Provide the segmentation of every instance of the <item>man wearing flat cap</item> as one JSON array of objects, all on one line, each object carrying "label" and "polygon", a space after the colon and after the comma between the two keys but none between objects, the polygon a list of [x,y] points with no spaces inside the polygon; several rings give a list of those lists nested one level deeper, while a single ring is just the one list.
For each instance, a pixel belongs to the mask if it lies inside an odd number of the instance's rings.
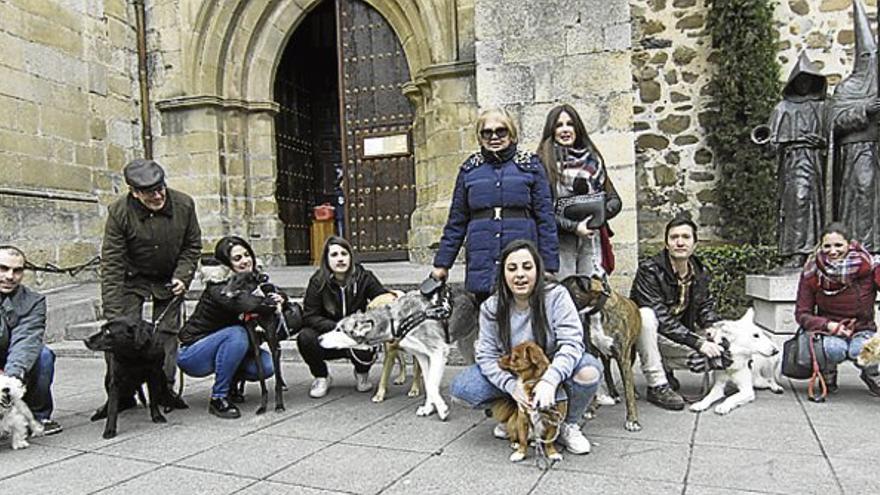
[{"label": "man wearing flat cap", "polygon": [[158,329],[165,343],[165,362],[163,368],[170,386],[174,381],[177,352],[177,335],[180,325],[180,311],[183,295],[192,281],[201,252],[201,233],[193,199],[184,193],[166,187],[164,169],[154,160],[136,159],[124,166],[123,174],[130,191],[109,206],[102,249],[101,274],[101,288],[104,317],[108,319],[125,316],[140,317],[147,298],[153,301],[153,321],[162,316]]}]

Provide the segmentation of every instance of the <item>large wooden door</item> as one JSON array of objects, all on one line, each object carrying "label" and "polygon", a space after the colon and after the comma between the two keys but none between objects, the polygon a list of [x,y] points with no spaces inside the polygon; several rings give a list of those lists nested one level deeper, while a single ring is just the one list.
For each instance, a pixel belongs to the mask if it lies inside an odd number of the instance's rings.
[{"label": "large wooden door", "polygon": [[415,182],[411,130],[413,119],[412,107],[402,91],[402,85],[411,79],[402,46],[390,25],[378,12],[361,0],[336,0],[340,71],[340,107],[343,145],[346,234],[361,260],[401,260],[407,258],[407,234],[415,201]]}]

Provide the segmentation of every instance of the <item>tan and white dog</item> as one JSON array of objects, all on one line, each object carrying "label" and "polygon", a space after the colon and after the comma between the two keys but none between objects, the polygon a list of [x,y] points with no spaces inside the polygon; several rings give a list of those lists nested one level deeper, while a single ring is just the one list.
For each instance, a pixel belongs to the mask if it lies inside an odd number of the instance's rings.
[{"label": "tan and white dog", "polygon": [[862,368],[876,364],[880,364],[880,332],[866,341],[861,350],[857,358],[857,365]]},{"label": "tan and white dog", "polygon": [[16,450],[28,447],[28,429],[33,436],[39,436],[43,434],[44,428],[34,417],[28,406],[24,402],[25,387],[18,379],[5,375],[0,375],[0,430],[11,435],[11,447]]},{"label": "tan and white dog", "polygon": [[[705,411],[716,402],[724,398],[714,409],[715,413],[725,415],[734,409],[754,400],[755,396],[752,371],[749,364],[755,354],[770,357],[779,354],[779,349],[760,327],[754,323],[754,311],[750,308],[740,320],[723,320],[716,325],[713,340],[719,342],[725,337],[730,343],[730,351],[733,362],[727,369],[713,371],[714,385],[703,399],[691,405],[690,410],[694,412]],[[725,399],[725,385],[730,381],[738,388],[737,392]]]}]

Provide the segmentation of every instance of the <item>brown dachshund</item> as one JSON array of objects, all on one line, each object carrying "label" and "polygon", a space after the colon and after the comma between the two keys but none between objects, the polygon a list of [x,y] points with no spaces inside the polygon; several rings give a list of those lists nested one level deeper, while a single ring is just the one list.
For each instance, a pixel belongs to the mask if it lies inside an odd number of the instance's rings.
[{"label": "brown dachshund", "polygon": [[[511,398],[504,398],[496,401],[491,407],[492,415],[500,422],[506,422],[508,434],[515,452],[511,454],[510,460],[516,463],[526,458],[528,447],[529,430],[534,426],[540,435],[538,442],[542,444],[548,460],[554,461],[561,460],[562,456],[553,442],[557,436],[558,427],[567,412],[567,402],[559,401],[552,410],[533,411],[524,404],[519,404]],[[509,355],[502,356],[499,360],[499,364],[502,369],[512,372],[522,384],[523,388],[530,400],[533,398],[533,389],[551,363],[539,345],[533,342],[528,341],[515,346]],[[541,424],[532,425],[532,417]]]}]

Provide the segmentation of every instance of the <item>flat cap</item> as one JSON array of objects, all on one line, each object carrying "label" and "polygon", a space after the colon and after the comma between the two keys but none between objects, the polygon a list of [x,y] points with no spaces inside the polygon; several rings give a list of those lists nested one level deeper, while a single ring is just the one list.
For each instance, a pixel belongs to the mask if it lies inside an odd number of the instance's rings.
[{"label": "flat cap", "polygon": [[124,167],[123,172],[126,183],[134,189],[152,189],[164,184],[165,174],[163,169],[156,161],[144,159],[135,159],[130,162]]}]

